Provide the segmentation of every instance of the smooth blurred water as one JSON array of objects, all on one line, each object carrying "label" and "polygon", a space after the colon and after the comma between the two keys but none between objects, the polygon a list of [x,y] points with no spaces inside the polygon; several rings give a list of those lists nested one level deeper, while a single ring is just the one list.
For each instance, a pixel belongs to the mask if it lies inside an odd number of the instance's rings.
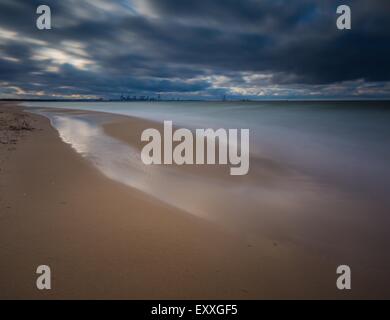
[{"label": "smooth blurred water", "polygon": [[190,128],[234,128],[251,130],[251,155],[271,158],[301,172],[322,180],[326,183],[332,183],[341,188],[351,188],[364,193],[370,192],[374,195],[385,196],[390,187],[390,171],[388,165],[390,158],[390,104],[386,102],[361,101],[357,102],[337,102],[328,102],[87,102],[30,102],[27,106],[34,106],[98,111],[138,117],[155,121],[172,120],[175,125]]}]

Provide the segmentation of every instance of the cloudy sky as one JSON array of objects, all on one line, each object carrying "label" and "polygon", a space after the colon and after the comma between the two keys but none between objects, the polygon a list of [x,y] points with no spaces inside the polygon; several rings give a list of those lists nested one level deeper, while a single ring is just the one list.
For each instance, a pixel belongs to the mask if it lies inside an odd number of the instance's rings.
[{"label": "cloudy sky", "polygon": [[[0,0],[0,98],[118,98],[121,94],[189,98],[219,99],[225,95],[230,99],[317,98],[390,98],[390,0],[354,0],[350,1],[316,0],[122,0],[115,1],[95,0]],[[352,10],[352,31],[341,31],[336,28],[336,7],[341,4],[349,4]],[[52,12],[52,30],[37,30],[36,25],[36,8],[41,4],[50,5]]]}]

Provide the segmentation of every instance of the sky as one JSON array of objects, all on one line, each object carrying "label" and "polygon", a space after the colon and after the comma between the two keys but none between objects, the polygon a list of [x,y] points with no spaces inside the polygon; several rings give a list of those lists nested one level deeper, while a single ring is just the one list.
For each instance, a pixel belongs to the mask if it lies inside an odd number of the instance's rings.
[{"label": "sky", "polygon": [[[0,0],[0,98],[40,99],[57,98],[93,98],[116,99],[123,95],[147,95],[153,97],[189,99],[259,99],[390,99],[390,0],[326,0],[120,0],[116,1],[94,0]],[[349,5],[352,12],[352,30],[338,30],[336,26],[336,7],[342,4]],[[36,8],[42,4],[50,5],[52,15],[52,30],[38,30]]]}]

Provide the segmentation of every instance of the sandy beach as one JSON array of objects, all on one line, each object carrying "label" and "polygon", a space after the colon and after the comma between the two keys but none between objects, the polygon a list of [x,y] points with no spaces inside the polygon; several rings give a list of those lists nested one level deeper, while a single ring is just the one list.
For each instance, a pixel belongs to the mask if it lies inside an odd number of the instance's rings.
[{"label": "sandy beach", "polygon": [[[61,140],[57,132],[45,117],[23,111],[22,107],[9,103],[0,104],[0,299],[203,299],[338,298],[383,297],[387,289],[375,286],[375,274],[367,275],[364,270],[355,269],[356,274],[361,273],[366,275],[356,282],[356,290],[347,294],[336,289],[336,261],[288,241],[278,241],[265,235],[251,238],[166,204],[139,191],[109,179]],[[35,286],[37,265],[49,265],[52,271],[53,289],[49,291],[38,291]],[[130,121],[129,140],[136,139],[145,125],[133,120],[118,118],[121,122]],[[121,134],[119,124],[116,131],[108,126],[106,130],[117,136]]]}]

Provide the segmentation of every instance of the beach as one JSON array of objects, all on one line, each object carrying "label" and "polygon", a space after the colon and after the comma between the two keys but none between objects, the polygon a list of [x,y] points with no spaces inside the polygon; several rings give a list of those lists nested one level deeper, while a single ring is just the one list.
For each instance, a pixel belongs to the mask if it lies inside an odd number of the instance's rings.
[{"label": "beach", "polygon": [[[268,230],[255,236],[234,230],[227,224],[220,224],[204,216],[189,213],[178,205],[171,205],[157,197],[110,178],[63,140],[47,118],[38,114],[24,111],[23,107],[3,102],[0,106],[1,128],[0,163],[0,299],[228,299],[365,298],[388,297],[385,273],[381,271],[371,273],[366,266],[354,266],[356,289],[348,293],[337,290],[335,285],[338,260],[317,250],[293,241],[283,234],[283,227]],[[141,129],[154,125],[146,120],[110,114],[112,124],[104,124],[103,129],[114,138],[130,145],[136,145]],[[36,268],[40,265],[49,265],[52,272],[53,290],[41,291],[36,289]],[[264,160],[267,169],[261,173],[271,185],[275,175],[284,174],[283,170]],[[265,206],[266,215],[272,216],[272,206]]]}]

